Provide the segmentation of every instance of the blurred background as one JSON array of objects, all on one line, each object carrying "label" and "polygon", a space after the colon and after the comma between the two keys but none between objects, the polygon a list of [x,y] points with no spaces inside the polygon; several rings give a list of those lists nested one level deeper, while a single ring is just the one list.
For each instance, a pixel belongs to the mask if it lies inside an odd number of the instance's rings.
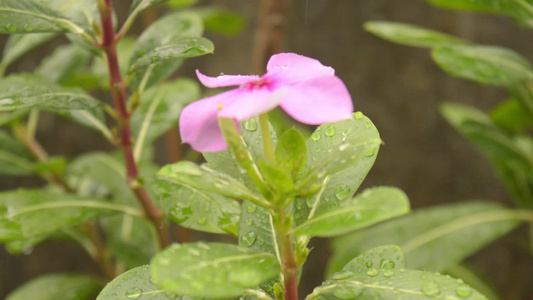
[{"label": "blurred background", "polygon": [[[363,23],[372,20],[384,20],[410,23],[455,35],[480,44],[501,45],[512,49],[533,60],[531,32],[517,26],[505,17],[447,11],[436,8],[421,0],[294,0],[288,2],[288,18],[283,47],[284,51],[297,53],[318,59],[325,65],[332,66],[348,88],[353,98],[355,109],[361,111],[371,119],[378,129],[384,142],[377,160],[362,187],[389,185],[398,187],[406,192],[414,209],[440,204],[477,199],[497,202],[511,205],[510,197],[497,179],[488,162],[474,146],[454,130],[438,113],[438,104],[443,101],[459,102],[472,105],[486,111],[507,96],[504,90],[455,78],[444,73],[433,63],[427,50],[400,46],[375,37],[363,29]],[[479,252],[468,260],[490,281],[505,299],[530,299],[533,295],[533,261],[525,246],[527,230],[524,226]],[[176,75],[194,77],[194,70],[199,69],[207,75],[228,74],[251,74],[252,51],[260,1],[242,0],[204,0],[196,5],[222,5],[240,13],[246,21],[243,31],[235,37],[207,35],[215,44],[215,54],[187,60]],[[62,271],[99,272],[96,266],[80,247],[65,242],[47,241],[25,255],[12,256],[0,248],[0,299],[23,282],[43,274]],[[43,114],[37,134],[38,138],[50,154],[71,157],[84,152],[111,149],[107,142],[92,131],[76,126],[56,116]],[[304,295],[321,282],[329,252],[327,239],[314,239],[312,251],[303,275],[302,291]],[[11,72],[31,71],[57,45],[66,42],[61,37],[32,52],[6,71]],[[43,185],[40,179],[25,177],[0,177],[0,190]],[[119,23],[123,21],[131,1],[121,0],[116,2]],[[158,146],[157,160],[162,164],[166,161],[165,147],[161,142]],[[0,35],[0,47],[5,43],[7,35]],[[141,29],[141,25],[138,21],[132,33]],[[155,12],[165,14],[165,9],[161,8]]]}]

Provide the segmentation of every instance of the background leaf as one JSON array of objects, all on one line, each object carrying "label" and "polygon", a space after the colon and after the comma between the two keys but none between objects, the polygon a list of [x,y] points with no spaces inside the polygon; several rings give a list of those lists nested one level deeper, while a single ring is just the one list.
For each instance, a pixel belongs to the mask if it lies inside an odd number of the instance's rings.
[{"label": "background leaf", "polygon": [[91,56],[89,52],[73,44],[66,45],[57,47],[51,55],[45,58],[35,71],[36,74],[50,81],[62,84],[72,76],[79,70],[87,64]]},{"label": "background leaf", "polygon": [[4,47],[2,59],[0,63],[0,70],[4,69],[12,63],[33,49],[45,43],[57,35],[54,33],[39,33],[37,34],[12,34],[8,39]]},{"label": "background leaf", "polygon": [[253,251],[235,245],[216,243],[196,243],[180,245],[174,244],[154,257],[151,264],[151,271],[152,279],[158,286],[184,295],[216,298],[238,296],[244,293],[245,289],[252,288],[280,273],[277,259],[271,254]]},{"label": "background leaf", "polygon": [[341,270],[346,263],[354,257],[367,250],[385,244],[397,244],[404,251],[407,267],[415,269],[424,269],[434,271],[443,271],[455,265],[496,239],[506,234],[519,225],[520,221],[511,210],[506,209],[497,204],[477,202],[467,202],[451,205],[437,206],[416,211],[406,216],[377,225],[334,240],[332,244],[334,252],[328,267],[328,274]]},{"label": "background leaf", "polygon": [[344,266],[342,270],[355,273],[366,272],[369,268],[392,269],[398,269],[405,268],[405,260],[404,255],[400,247],[393,245],[389,245],[385,246],[382,246],[371,249],[354,258]]},{"label": "background leaf", "polygon": [[91,276],[75,274],[54,274],[39,277],[26,283],[8,295],[6,300],[26,300],[30,299],[49,300],[65,299],[67,298],[71,300],[86,300],[90,299],[102,288],[103,284],[102,280]]},{"label": "background leaf", "polygon": [[206,29],[207,29],[213,32],[230,36],[234,36],[240,33],[243,28],[245,24],[245,19],[240,14],[228,9],[223,7],[214,6],[210,6],[199,9],[193,10],[201,16],[204,21]]},{"label": "background leaf", "polygon": [[31,155],[26,148],[4,131],[0,131],[0,175],[27,175],[34,174],[35,172],[36,163]]},{"label": "background leaf", "polygon": [[503,129],[512,134],[517,134],[522,133],[526,130],[533,127],[533,115],[523,106],[521,102],[514,99],[510,99],[501,103],[497,106],[491,111],[490,116],[491,120],[498,126]]}]

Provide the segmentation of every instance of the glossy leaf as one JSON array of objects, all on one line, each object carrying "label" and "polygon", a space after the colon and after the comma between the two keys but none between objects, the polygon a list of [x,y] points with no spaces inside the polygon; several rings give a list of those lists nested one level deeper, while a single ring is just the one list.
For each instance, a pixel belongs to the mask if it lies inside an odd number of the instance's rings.
[{"label": "glossy leaf", "polygon": [[493,46],[461,45],[434,48],[432,52],[432,57],[442,69],[451,74],[458,77],[475,81],[481,83],[502,86],[509,86],[524,81],[533,79],[533,69],[531,65],[527,60],[517,53],[511,50]]},{"label": "glossy leaf", "polygon": [[206,165],[200,166],[188,161],[183,161],[173,164],[164,166],[158,173],[158,177],[159,179],[185,187],[211,192],[236,199],[243,199],[255,202],[261,202],[261,200],[254,194],[245,187],[243,183],[225,174],[210,168]]},{"label": "glossy leaf", "polygon": [[184,37],[179,39],[175,40],[168,44],[157,47],[138,58],[131,66],[129,71],[130,73],[138,71],[143,68],[158,63],[164,63],[171,60],[194,57],[212,53],[214,50],[214,45],[207,39],[199,37]]},{"label": "glossy leaf", "polygon": [[91,56],[89,52],[75,45],[69,44],[71,45],[61,46],[55,49],[53,53],[49,57],[45,58],[39,67],[38,66],[35,73],[48,80],[57,83],[63,83],[73,75],[80,69],[86,65]]},{"label": "glossy leaf", "polygon": [[314,289],[313,293],[307,296],[305,300],[324,299],[407,299],[418,300],[441,299],[456,299],[487,300],[487,298],[463,282],[462,280],[439,274],[430,272],[404,269],[384,269],[370,268],[365,272],[357,273],[343,272],[333,275],[332,279],[327,281],[321,286]]},{"label": "glossy leaf", "polygon": [[342,201],[337,208],[321,212],[313,215],[306,221],[296,227],[294,233],[296,235],[306,235],[328,237],[335,236],[372,225],[379,222],[405,214],[409,212],[409,202],[406,195],[399,189],[388,187],[379,187],[366,190],[355,198]]},{"label": "glossy leaf", "polygon": [[0,175],[27,175],[34,174],[35,172],[36,163],[32,156],[24,146],[10,136],[5,131],[0,131]]},{"label": "glossy leaf", "polygon": [[240,33],[244,27],[245,23],[245,19],[240,14],[236,12],[223,7],[211,6],[196,10],[195,11],[203,18],[206,29],[207,29],[216,33],[232,36],[236,35]]},{"label": "glossy leaf", "polygon": [[102,288],[103,284],[102,280],[91,276],[75,274],[55,274],[51,275],[45,275],[32,280],[26,283],[11,293],[6,298],[6,300],[26,300],[30,299],[49,300],[65,299],[67,298],[71,300],[87,300],[94,296]]},{"label": "glossy leaf", "polygon": [[[356,112],[353,119],[321,126],[315,131],[307,141],[308,155],[308,161],[303,173],[318,172],[324,172],[330,168],[327,162],[336,158],[340,159],[341,166],[325,174],[319,174],[325,176],[320,184],[317,191],[308,195],[303,195],[295,200],[298,210],[294,211],[296,223],[300,224],[308,219],[311,211],[316,214],[336,208],[344,200],[354,195],[374,163],[377,156],[379,145],[362,152],[355,148],[344,148],[346,142],[374,141],[374,143],[380,140],[379,133],[370,120],[360,112]],[[331,148],[336,153],[328,154]],[[354,160],[348,157],[355,155]],[[338,148],[340,153],[336,152]]]},{"label": "glossy leaf", "polygon": [[341,270],[348,261],[367,250],[385,244],[395,243],[403,250],[408,268],[424,269],[434,271],[443,271],[455,265],[496,239],[506,234],[519,225],[519,219],[520,215],[493,203],[471,202],[440,206],[418,210],[408,215],[334,240],[333,244],[334,254],[329,262],[328,274]]},{"label": "glossy leaf", "polygon": [[[50,234],[64,227],[77,225],[100,216],[116,213],[125,213],[141,217],[144,215],[138,210],[125,206],[112,204],[96,199],[80,197],[76,195],[66,194],[45,190],[18,190],[14,191],[4,192],[0,194],[0,206],[4,206],[7,210],[4,219],[20,226],[20,232],[23,238],[31,238]],[[11,235],[7,236],[0,236],[0,241],[7,241],[12,240]],[[9,228],[13,229],[10,224]]]},{"label": "glossy leaf", "polygon": [[382,246],[371,249],[354,258],[343,267],[342,271],[357,273],[367,272],[370,268],[381,269],[398,269],[405,268],[405,260],[404,255],[400,247],[393,245],[386,246]]},{"label": "glossy leaf", "polygon": [[158,288],[155,284],[152,283],[150,273],[150,266],[143,266],[137,267],[123,273],[107,284],[105,288],[101,291],[96,300],[120,300],[141,299],[144,297],[150,297],[151,300],[186,300],[190,298],[178,297],[175,293]]},{"label": "glossy leaf", "polygon": [[8,39],[4,48],[3,53],[2,59],[0,63],[0,70],[4,69],[12,63],[30,51],[39,46],[43,44],[53,38],[57,34],[51,33],[40,33],[36,34],[12,34]]},{"label": "glossy leaf", "polygon": [[463,264],[452,267],[445,272],[455,278],[461,278],[467,284],[484,295],[489,299],[494,300],[499,300],[503,299],[497,294],[490,282],[485,279],[487,274],[482,274],[477,271],[473,268],[463,263]]},{"label": "glossy leaf", "polygon": [[490,116],[491,120],[498,126],[503,129],[512,134],[522,133],[526,130],[533,127],[533,115],[523,106],[521,102],[514,99],[510,99],[501,103],[497,106],[491,111]]},{"label": "glossy leaf", "polygon": [[488,12],[502,14],[509,16],[519,23],[531,27],[533,26],[533,6],[530,1],[514,0],[425,0],[436,6],[449,9],[472,11]]},{"label": "glossy leaf", "polygon": [[389,41],[404,45],[427,48],[458,44],[467,44],[468,42],[459,38],[450,35],[409,24],[385,21],[371,21],[364,24],[365,29],[375,35]]},{"label": "glossy leaf", "polygon": [[286,131],[281,135],[275,149],[275,157],[277,165],[291,174],[292,179],[296,179],[299,174],[304,167],[307,161],[307,148],[305,139],[299,131],[293,128]]},{"label": "glossy leaf", "polygon": [[184,227],[207,232],[218,233],[229,233],[237,236],[240,210],[240,205],[237,201],[215,193],[204,191],[188,185],[179,185],[171,183],[165,180],[159,180],[154,183],[153,188],[157,194],[156,202],[161,209],[165,212],[170,219]]},{"label": "glossy leaf", "polygon": [[[187,42],[187,38],[200,37],[204,29],[201,18],[196,14],[188,12],[178,12],[166,16],[155,22],[142,33],[135,44],[133,54],[130,60],[130,72],[137,61],[157,48],[170,45],[179,45],[183,42]],[[169,59],[161,59],[158,61],[157,56],[152,56],[148,64],[136,69],[131,75],[131,85],[135,88],[139,88],[142,82],[146,88],[151,86],[160,81],[172,73],[175,69],[181,65],[184,57],[166,57]]]},{"label": "glossy leaf", "polygon": [[174,244],[154,257],[151,263],[151,273],[152,279],[158,286],[184,295],[204,297],[229,297],[242,295],[246,289],[255,287],[259,284],[279,274],[279,265],[277,259],[271,254],[253,251],[237,246],[229,244],[211,243],[195,243],[180,245]]},{"label": "glossy leaf", "polygon": [[148,90],[141,95],[140,101],[131,119],[132,131],[136,141],[135,148],[136,153],[145,145],[150,145],[159,137],[172,127],[177,126],[179,116],[184,106],[200,98],[200,90],[197,83],[188,79],[182,78],[171,82],[162,84]]}]

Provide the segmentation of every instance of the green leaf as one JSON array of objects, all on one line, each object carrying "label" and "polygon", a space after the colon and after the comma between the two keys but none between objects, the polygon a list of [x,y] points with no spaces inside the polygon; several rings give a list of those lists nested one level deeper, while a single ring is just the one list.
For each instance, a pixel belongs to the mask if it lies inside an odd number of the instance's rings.
[{"label": "green leaf", "polygon": [[141,12],[143,10],[150,7],[167,1],[168,0],[133,0],[133,1],[130,7],[130,14]]},{"label": "green leaf", "polygon": [[150,297],[151,300],[174,300],[178,299],[187,300],[177,296],[175,293],[158,288],[155,284],[152,283],[150,273],[150,266],[140,266],[123,273],[107,284],[97,297],[97,300],[120,300],[141,299],[144,297]]},{"label": "green leaf", "polygon": [[410,46],[429,48],[440,46],[459,44],[467,44],[468,42],[459,38],[450,35],[409,24],[385,21],[372,21],[364,23],[364,28],[371,33],[386,40],[400,44]]},{"label": "green leaf", "polygon": [[184,106],[196,100],[200,97],[200,90],[197,83],[189,79],[182,78],[171,82],[162,84],[148,90],[142,94],[139,104],[131,118],[132,131],[136,141],[135,148],[136,158],[144,145],[151,145],[156,139],[178,123],[178,119]]},{"label": "green leaf", "polygon": [[275,149],[275,156],[277,165],[291,174],[292,178],[295,180],[304,167],[307,161],[307,148],[305,140],[302,134],[296,129],[292,128],[284,132],[280,137]]},{"label": "green leaf", "polygon": [[387,269],[396,269],[405,268],[405,260],[404,255],[400,247],[393,245],[388,245],[374,248],[367,251],[353,259],[343,267],[342,271],[357,273],[367,272],[370,268]]},{"label": "green leaf", "polygon": [[218,233],[229,233],[237,236],[240,210],[240,205],[237,201],[218,194],[198,189],[192,186],[183,184],[179,185],[168,182],[165,180],[159,180],[154,183],[153,188],[156,192],[156,202],[161,209],[165,212],[170,219],[184,227],[207,232]]},{"label": "green leaf", "polygon": [[[64,227],[78,225],[88,220],[94,219],[101,216],[119,212],[142,217],[143,213],[138,210],[123,206],[105,202],[97,199],[81,197],[76,195],[68,194],[63,194],[47,190],[18,190],[0,193],[0,204],[7,208],[5,219],[19,225],[21,234],[25,238],[31,238],[50,234]],[[7,241],[12,240],[11,236],[0,236],[0,241]]]},{"label": "green leaf", "polygon": [[199,56],[211,53],[214,51],[214,46],[211,41],[201,37],[183,37],[165,45],[159,46],[148,52],[140,57],[132,63],[129,71],[130,73],[137,72],[141,69],[157,63],[165,63],[172,60]]},{"label": "green leaf", "polygon": [[174,164],[164,166],[158,173],[158,178],[184,187],[185,188],[196,189],[211,192],[236,199],[243,199],[252,201],[257,203],[263,201],[250,191],[238,180],[231,177],[224,173],[222,173],[210,168],[206,165],[199,166],[194,163],[186,161],[182,161]]},{"label": "green leaf", "polygon": [[78,89],[67,88],[56,85],[46,81],[46,79],[37,76],[27,75],[12,75],[5,78],[0,79],[0,110],[4,111],[32,107],[53,110],[65,110],[70,109],[74,110],[95,108],[101,105],[97,100]]},{"label": "green leaf", "polygon": [[172,8],[177,9],[187,7],[195,4],[199,1],[197,0],[168,0],[167,3],[168,6]]},{"label": "green leaf", "polygon": [[0,4],[0,32],[7,33],[22,33],[45,32],[70,32],[78,34],[85,34],[85,30],[80,26],[53,8],[55,5],[52,0],[52,5],[43,3],[43,1],[31,0],[20,1],[18,0],[3,0]]},{"label": "green leaf", "polygon": [[[351,147],[345,148],[346,143],[357,143],[367,141],[380,142],[379,132],[370,120],[360,112],[356,112],[353,119],[321,126],[315,131],[307,141],[308,155],[308,161],[303,173],[318,172],[323,172],[327,169],[329,174],[319,174],[325,177],[318,187],[318,193],[310,193],[310,195],[303,195],[295,200],[297,209],[295,215],[296,224],[300,224],[308,219],[311,211],[316,214],[333,209],[339,206],[342,201],[354,195],[374,163],[378,152],[378,144],[366,151],[361,151],[357,148]],[[342,165],[330,171],[327,163],[336,157],[341,160]],[[333,152],[330,157],[329,151]]]},{"label": "green leaf", "polygon": [[501,128],[512,134],[518,134],[523,133],[528,129],[533,127],[533,115],[523,106],[521,102],[515,99],[510,99],[501,103],[492,110],[490,114],[490,117],[494,123]]},{"label": "green leaf", "polygon": [[[146,88],[152,86],[172,73],[176,68],[180,66],[184,58],[190,56],[176,57],[167,57],[165,60],[160,57],[159,62],[157,56],[149,56],[154,58],[148,58],[148,64],[134,70],[133,66],[135,66],[140,59],[149,54],[154,54],[154,48],[170,46],[178,46],[183,43],[184,47],[194,46],[194,40],[185,39],[200,37],[204,29],[201,18],[196,14],[188,12],[178,12],[166,16],[155,22],[142,33],[135,44],[133,54],[130,60],[131,84],[135,88],[139,88],[142,83]],[[179,49],[175,49],[166,51],[173,55]]]},{"label": "green leaf", "polygon": [[446,273],[456,278],[461,278],[464,282],[472,287],[484,295],[489,299],[494,300],[500,300],[501,298],[494,289],[491,285],[484,277],[484,276],[467,265],[463,264],[449,268]]},{"label": "green leaf", "polygon": [[406,195],[399,189],[388,187],[380,187],[365,190],[364,192],[352,199],[348,199],[340,202],[339,207],[313,215],[306,221],[295,228],[294,235],[307,235],[327,237],[335,236],[372,225],[382,221],[402,215],[409,212],[409,202]]},{"label": "green leaf", "polygon": [[291,200],[289,195],[294,194],[294,184],[291,177],[289,173],[279,167],[268,162],[264,160],[259,160],[257,165],[261,174],[269,187],[269,191],[276,196],[273,196],[274,199],[285,201]]},{"label": "green leaf", "polygon": [[332,279],[324,282],[322,286],[315,288],[312,294],[308,295],[305,300],[324,299],[399,299],[419,300],[440,299],[462,299],[466,298],[472,300],[487,300],[487,298],[463,282],[462,280],[439,274],[423,271],[403,269],[383,269],[371,268],[364,272],[358,273],[344,272],[335,274]]},{"label": "green leaf", "polygon": [[154,257],[151,263],[151,273],[152,279],[158,286],[184,295],[204,297],[229,297],[242,295],[246,289],[255,287],[259,284],[276,276],[279,272],[279,265],[277,259],[271,254],[253,251],[230,244],[212,243],[196,243],[180,245],[174,244]]},{"label": "green leaf", "polygon": [[418,210],[408,215],[334,240],[332,245],[334,252],[328,267],[328,274],[341,270],[345,264],[354,257],[367,250],[385,244],[397,244],[404,252],[406,261],[409,268],[424,269],[435,271],[443,271],[455,265],[496,239],[506,234],[519,225],[520,214],[492,203],[472,202],[440,206]]},{"label": "green leaf", "polygon": [[0,63],[0,74],[2,69],[4,69],[9,65],[33,49],[43,44],[51,39],[57,35],[54,33],[40,33],[38,34],[12,34],[8,39],[5,46],[3,51],[3,55],[2,59]]},{"label": "green leaf", "polygon": [[448,46],[433,48],[432,57],[442,69],[451,74],[458,77],[475,81],[481,83],[502,86],[510,86],[519,82],[533,79],[533,69],[531,65],[527,60],[517,53],[511,50],[499,47],[491,46],[467,45]]},{"label": "green leaf", "polygon": [[72,76],[79,70],[86,65],[91,56],[89,52],[73,44],[68,44],[70,45],[61,46],[55,49],[51,56],[45,58],[39,67],[38,66],[35,73],[42,77],[52,82],[63,83]]},{"label": "green leaf", "polygon": [[28,109],[19,109],[21,110],[9,111],[11,112],[0,111],[0,126],[5,126],[5,125],[14,123],[18,122],[30,112],[30,110]]},{"label": "green leaf", "polygon": [[26,283],[8,295],[6,300],[26,300],[30,299],[49,300],[65,299],[67,297],[71,300],[87,300],[94,296],[102,288],[103,284],[102,280],[91,276],[75,274],[54,274],[52,275],[45,275],[32,280]]},{"label": "green leaf", "polygon": [[27,175],[34,174],[35,172],[36,163],[32,156],[24,146],[10,136],[4,131],[0,131],[0,175]]},{"label": "green leaf", "polygon": [[488,12],[502,14],[506,15],[512,18],[519,23],[531,27],[533,26],[533,6],[529,0],[455,0],[426,0],[430,3],[436,6],[449,9],[472,11]]},{"label": "green leaf", "polygon": [[245,23],[245,20],[242,15],[224,7],[211,6],[201,9],[195,10],[202,18],[204,21],[206,29],[207,29],[216,33],[230,36],[234,36],[240,33],[244,27]]}]

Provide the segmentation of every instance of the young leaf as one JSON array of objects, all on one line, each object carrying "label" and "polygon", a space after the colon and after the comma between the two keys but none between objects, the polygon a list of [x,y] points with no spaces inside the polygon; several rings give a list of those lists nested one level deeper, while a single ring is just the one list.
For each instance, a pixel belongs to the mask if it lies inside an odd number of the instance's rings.
[{"label": "young leaf", "polygon": [[0,175],[27,175],[34,174],[35,172],[36,163],[26,148],[10,136],[5,131],[0,131]]},{"label": "young leaf", "polygon": [[243,183],[225,174],[212,169],[205,165],[199,166],[191,162],[186,161],[182,161],[174,164],[164,166],[158,173],[158,178],[162,180],[182,186],[185,188],[196,189],[211,192],[236,199],[242,199],[249,200],[256,203],[264,201],[259,198],[245,187]]},{"label": "young leaf", "polygon": [[0,73],[12,63],[21,57],[28,52],[37,47],[43,44],[51,39],[57,35],[54,33],[40,33],[38,34],[12,34],[8,39],[5,46],[3,51],[3,55],[2,59],[0,63]]},{"label": "young leaf", "polygon": [[273,193],[275,198],[280,198],[276,200],[288,200],[288,195],[294,192],[294,184],[292,179],[289,173],[279,167],[272,164],[264,160],[259,160],[257,165],[260,171],[261,175],[269,186],[269,190]]},{"label": "young leaf", "polygon": [[[7,208],[5,219],[20,226],[20,232],[24,238],[31,238],[50,234],[64,227],[78,225],[88,220],[94,219],[100,216],[119,212],[134,215],[140,217],[144,216],[141,211],[121,205],[117,205],[96,199],[87,198],[69,194],[63,194],[47,190],[19,190],[15,191],[4,192],[0,194],[0,204]],[[6,241],[11,240],[11,237],[0,236],[0,241]]]},{"label": "young leaf", "polygon": [[91,56],[89,52],[73,44],[70,44],[65,46],[61,46],[55,49],[51,56],[44,59],[40,66],[38,66],[35,73],[43,78],[45,78],[49,81],[62,84],[79,70],[86,65]]},{"label": "young leaf", "polygon": [[293,179],[295,180],[307,162],[307,148],[305,140],[301,133],[293,128],[284,132],[279,139],[275,149],[275,153],[276,163],[290,174]]},{"label": "young leaf", "polygon": [[357,273],[367,272],[370,268],[387,269],[398,269],[405,268],[405,260],[404,255],[400,247],[393,245],[386,246],[383,246],[371,249],[353,259],[343,267],[342,271]]},{"label": "young leaf", "polygon": [[523,104],[519,101],[515,99],[510,99],[501,103],[492,110],[490,114],[490,117],[494,123],[501,128],[512,134],[518,134],[523,133],[528,129],[533,127],[533,116]]},{"label": "young leaf", "polygon": [[230,244],[212,243],[195,243],[180,245],[174,244],[154,257],[151,263],[151,279],[160,287],[181,294],[190,296],[209,297],[217,298],[238,296],[243,294],[246,289],[255,287],[259,284],[279,274],[279,265],[277,259],[271,254],[253,251]]},{"label": "young leaf", "polygon": [[[296,204],[295,216],[296,224],[300,224],[309,218],[311,211],[315,214],[332,209],[338,206],[340,202],[354,195],[374,163],[377,156],[378,148],[376,145],[375,150],[371,149],[362,153],[355,152],[357,156],[352,160],[345,159],[347,164],[340,171],[329,174],[324,179],[318,192],[303,196],[295,200]],[[326,155],[329,148],[342,148],[345,142],[350,141],[379,140],[379,133],[376,128],[369,119],[360,112],[356,112],[353,119],[319,127],[311,136],[307,141],[308,155],[308,161],[306,166],[304,172],[314,169],[321,172],[323,167],[322,161],[332,159]],[[343,150],[352,152],[338,155],[344,155],[348,156],[354,154],[353,150],[345,149]]]},{"label": "young leaf", "polygon": [[409,268],[425,269],[433,271],[443,271],[455,265],[496,239],[506,234],[519,225],[520,214],[492,203],[472,202],[463,203],[422,209],[401,218],[377,225],[373,227],[334,240],[333,245],[334,253],[328,267],[328,274],[341,270],[345,264],[354,257],[367,250],[388,243],[398,244],[403,251]]},{"label": "young leaf", "polygon": [[527,60],[517,53],[508,49],[492,46],[464,45],[449,45],[447,46],[434,48],[432,52],[432,56],[435,61],[442,69],[451,74],[458,77],[475,81],[485,84],[504,86],[509,86],[524,81],[533,80],[533,69],[531,65]]},{"label": "young leaf", "polygon": [[167,214],[169,218],[184,227],[191,228],[197,230],[215,233],[229,233],[237,236],[240,210],[240,205],[237,201],[218,194],[198,189],[192,186],[183,184],[177,185],[164,180],[159,180],[153,183],[153,188],[156,192],[156,202],[161,209]]},{"label": "young leaf", "polygon": [[199,1],[197,0],[168,0],[167,3],[168,6],[172,8],[177,9],[187,7],[195,4]]},{"label": "young leaf", "polygon": [[323,285],[314,289],[313,293],[307,296],[305,300],[324,299],[401,299],[418,300],[441,299],[462,299],[466,298],[472,300],[487,300],[487,298],[460,280],[436,273],[415,270],[401,269],[383,269],[371,268],[364,272],[358,273],[344,272],[335,274],[331,279],[323,283]]},{"label": "young leaf", "polygon": [[409,202],[406,195],[399,189],[388,187],[379,187],[366,190],[355,198],[342,201],[337,208],[314,215],[306,221],[295,228],[294,235],[306,235],[328,237],[338,235],[369,226],[382,221],[405,214],[409,212]]},{"label": "young leaf", "polygon": [[238,34],[243,28],[245,24],[245,19],[240,14],[228,9],[223,7],[211,6],[201,9],[195,10],[202,18],[204,21],[206,29],[207,29],[213,32],[230,36],[234,36]]},{"label": "young leaf", "polygon": [[26,283],[11,293],[6,298],[6,300],[26,300],[30,299],[49,300],[65,299],[66,296],[71,300],[87,300],[94,296],[102,287],[104,283],[100,278],[96,278],[91,276],[75,274],[54,274],[52,275],[45,275],[32,280]]},{"label": "young leaf", "polygon": [[400,44],[410,46],[429,48],[440,46],[459,44],[467,44],[468,42],[459,38],[439,32],[409,24],[385,21],[372,21],[364,23],[364,28],[371,33],[386,40]]},{"label": "young leaf", "polygon": [[[133,54],[130,60],[130,68],[142,57],[157,47],[174,44],[179,44],[181,39],[188,37],[200,37],[204,29],[201,18],[196,14],[188,12],[178,12],[166,16],[153,23],[150,27],[141,34],[135,44]],[[135,88],[139,88],[142,82],[146,88],[152,86],[172,73],[183,62],[183,58],[175,57],[168,60],[162,60],[158,62],[154,59],[153,64],[140,68],[131,74],[131,85]]]},{"label": "young leaf", "polygon": [[161,289],[154,284],[152,282],[150,275],[150,267],[146,265],[137,267],[123,273],[107,284],[103,290],[101,291],[96,300],[118,300],[141,299],[144,297],[150,297],[151,300],[186,300],[172,292]]}]

